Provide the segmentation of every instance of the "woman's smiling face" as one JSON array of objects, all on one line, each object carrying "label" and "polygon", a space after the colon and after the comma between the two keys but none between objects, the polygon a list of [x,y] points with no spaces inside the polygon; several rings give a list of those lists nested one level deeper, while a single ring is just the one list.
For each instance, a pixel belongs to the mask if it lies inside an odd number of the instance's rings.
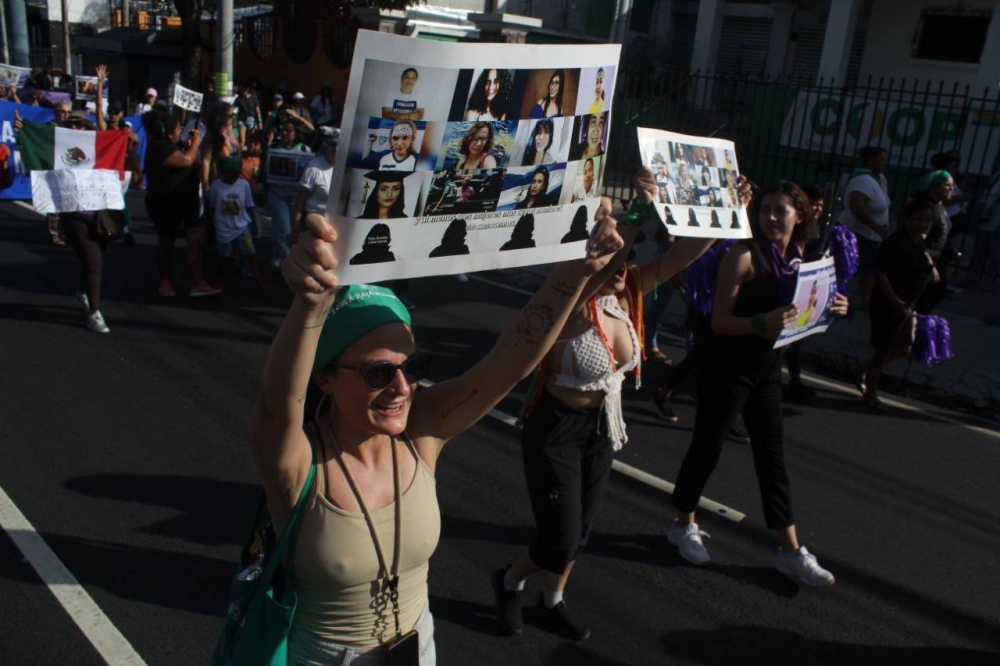
[{"label": "woman's smiling face", "polygon": [[540,123],[536,129],[535,134],[535,148],[538,153],[544,153],[548,148],[551,141],[551,135],[548,130],[548,128]]},{"label": "woman's smiling face", "polygon": [[605,115],[602,113],[591,116],[588,127],[587,140],[590,148],[596,148],[600,146],[603,135],[605,123]]},{"label": "woman's smiling face", "polygon": [[500,84],[497,70],[493,69],[488,71],[485,87],[486,96],[488,101],[492,101],[498,93]]},{"label": "woman's smiling face", "polygon": [[790,240],[795,226],[801,222],[798,212],[793,205],[792,200],[788,195],[773,193],[765,195],[761,202],[759,214],[759,220],[761,231],[766,239],[775,242],[786,243]]},{"label": "woman's smiling face", "polygon": [[561,78],[558,76],[553,76],[550,80],[548,87],[548,94],[550,98],[554,100],[557,96],[561,87]]}]

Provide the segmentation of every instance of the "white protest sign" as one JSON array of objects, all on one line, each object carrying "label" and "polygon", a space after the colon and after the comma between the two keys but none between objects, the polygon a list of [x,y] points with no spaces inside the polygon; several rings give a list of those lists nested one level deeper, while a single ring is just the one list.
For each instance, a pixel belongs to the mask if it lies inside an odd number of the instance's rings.
[{"label": "white protest sign", "polygon": [[203,93],[198,92],[191,90],[179,85],[174,85],[172,104],[173,105],[195,113],[200,113],[203,102]]},{"label": "white protest sign", "polygon": [[781,331],[773,348],[780,348],[803,338],[826,331],[832,322],[829,309],[836,295],[836,271],[833,257],[826,257],[815,262],[801,263],[799,270],[793,302],[798,310],[798,316],[793,324]]},{"label": "white protest sign", "polygon": [[266,174],[268,183],[298,183],[306,167],[317,155],[307,152],[283,150],[269,150],[267,154]]},{"label": "white protest sign", "polygon": [[30,68],[19,67],[5,64],[0,64],[0,86],[7,87],[22,87],[30,75]]},{"label": "white protest sign", "polygon": [[[76,99],[91,101],[96,99],[98,81],[98,77],[82,76],[78,76],[74,78],[74,94]],[[106,85],[103,91],[102,97],[106,99],[108,96],[108,89]]]},{"label": "white protest sign", "polygon": [[32,203],[36,211],[41,214],[86,211],[95,211],[104,209],[121,210],[125,205],[122,182],[117,171],[104,169],[60,169],[51,171],[31,171]]},{"label": "white protest sign", "polygon": [[647,128],[638,128],[638,139],[642,164],[651,169],[658,185],[655,210],[669,232],[677,236],[732,239],[749,238],[751,233],[747,211],[740,201],[738,187],[739,169],[733,142],[719,139],[691,136]]},{"label": "white protest sign", "polygon": [[348,284],[538,264],[580,258],[598,206],[620,45],[535,45],[436,42],[360,30],[356,46],[327,210],[338,226],[339,281]]}]

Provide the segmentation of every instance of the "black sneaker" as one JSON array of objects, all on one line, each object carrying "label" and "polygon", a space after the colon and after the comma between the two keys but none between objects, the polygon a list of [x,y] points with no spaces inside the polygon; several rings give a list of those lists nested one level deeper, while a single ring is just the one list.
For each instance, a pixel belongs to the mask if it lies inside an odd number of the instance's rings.
[{"label": "black sneaker", "polygon": [[679,417],[674,410],[669,398],[662,393],[658,391],[653,398],[653,402],[656,407],[659,414],[663,420],[669,423],[678,423]]},{"label": "black sneaker", "polygon": [[814,389],[805,385],[800,380],[799,382],[789,382],[787,393],[789,401],[797,403],[806,404],[812,402],[817,396],[817,391]]},{"label": "black sneaker", "polygon": [[734,424],[727,436],[727,440],[740,444],[748,444],[751,442],[741,416]]},{"label": "black sneaker", "polygon": [[543,624],[554,633],[576,641],[582,641],[588,639],[591,634],[591,629],[578,620],[574,619],[566,607],[565,603],[561,601],[552,608],[546,606],[543,599],[539,599],[537,606],[538,617]]},{"label": "black sneaker", "polygon": [[496,570],[491,576],[491,582],[495,594],[497,618],[506,629],[513,634],[520,634],[523,630],[523,623],[520,597],[522,592],[515,590],[507,590],[504,585],[504,577],[511,567],[509,566]]}]

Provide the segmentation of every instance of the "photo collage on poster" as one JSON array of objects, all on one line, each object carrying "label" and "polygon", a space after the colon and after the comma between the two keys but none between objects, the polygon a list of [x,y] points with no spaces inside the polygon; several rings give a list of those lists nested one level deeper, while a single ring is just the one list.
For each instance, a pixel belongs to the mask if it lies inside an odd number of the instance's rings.
[{"label": "photo collage on poster", "polygon": [[[338,213],[367,230],[356,234],[346,259],[352,265],[486,253],[586,240],[599,199],[610,125],[611,98],[616,66],[542,69],[488,68],[450,69],[368,59],[364,63],[354,120],[347,149]],[[577,209],[547,216],[575,203]]]},{"label": "photo collage on poster", "polygon": [[728,141],[689,136],[644,128],[639,128],[640,151],[644,163],[652,171],[657,184],[656,210],[673,235],[728,238],[743,238],[751,236],[746,213],[740,201],[738,182],[739,174],[734,145]]}]

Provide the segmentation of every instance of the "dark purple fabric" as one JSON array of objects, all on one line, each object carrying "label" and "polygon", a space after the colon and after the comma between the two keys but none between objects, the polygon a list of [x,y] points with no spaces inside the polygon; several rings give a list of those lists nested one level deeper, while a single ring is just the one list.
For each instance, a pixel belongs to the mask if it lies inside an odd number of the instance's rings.
[{"label": "dark purple fabric", "polygon": [[859,251],[857,239],[854,233],[844,226],[836,225],[831,228],[827,246],[835,261],[837,289],[842,295],[847,295],[847,284],[857,273],[860,261]]},{"label": "dark purple fabric", "polygon": [[917,315],[917,322],[912,351],[913,358],[920,363],[930,366],[935,365],[954,356],[950,341],[950,328],[946,319],[933,315]]}]

